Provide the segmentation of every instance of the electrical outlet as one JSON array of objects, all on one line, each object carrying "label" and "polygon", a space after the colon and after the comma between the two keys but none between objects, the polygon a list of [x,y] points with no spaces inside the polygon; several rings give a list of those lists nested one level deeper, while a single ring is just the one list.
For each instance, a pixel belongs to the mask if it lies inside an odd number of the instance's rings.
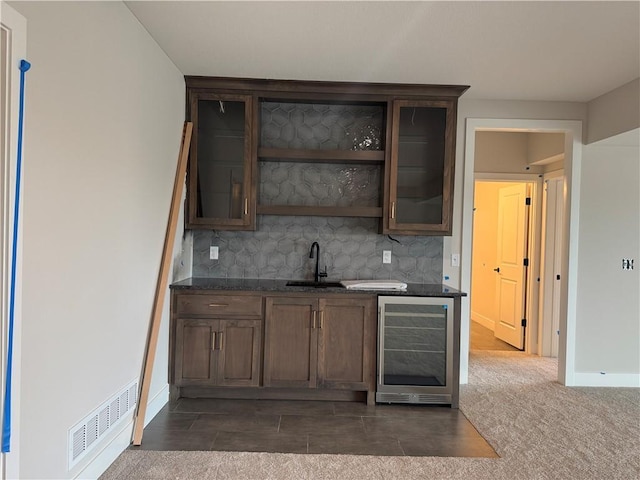
[{"label": "electrical outlet", "polygon": [[451,257],[451,266],[454,267],[459,267],[460,265],[460,254],[452,254]]},{"label": "electrical outlet", "polygon": [[383,264],[390,264],[391,262],[391,251],[389,250],[384,250],[383,253]]},{"label": "electrical outlet", "polygon": [[219,257],[219,247],[217,246],[210,246],[210,259],[213,260],[217,260]]},{"label": "electrical outlet", "polygon": [[623,257],[622,262],[622,269],[625,270],[633,270],[634,268],[634,259],[624,259]]}]

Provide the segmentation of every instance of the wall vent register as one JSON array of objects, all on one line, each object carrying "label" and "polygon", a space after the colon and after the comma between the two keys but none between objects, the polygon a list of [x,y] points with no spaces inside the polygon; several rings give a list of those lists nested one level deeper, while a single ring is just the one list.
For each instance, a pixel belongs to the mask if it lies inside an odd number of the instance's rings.
[{"label": "wall vent register", "polygon": [[71,428],[68,434],[68,465],[69,471],[81,461],[99,442],[106,434],[115,431],[114,428],[126,418],[130,418],[137,403],[138,381],[135,380],[125,387]]}]

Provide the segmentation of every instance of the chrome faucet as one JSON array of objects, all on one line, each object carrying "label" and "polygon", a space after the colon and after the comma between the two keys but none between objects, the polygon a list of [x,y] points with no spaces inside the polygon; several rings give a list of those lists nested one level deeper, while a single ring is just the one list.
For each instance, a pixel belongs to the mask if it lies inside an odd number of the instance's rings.
[{"label": "chrome faucet", "polygon": [[324,272],[319,272],[319,268],[320,248],[318,242],[313,242],[310,251],[309,258],[314,259],[314,247],[316,250],[315,264],[315,268],[314,281],[319,284],[321,278],[327,277],[326,266]]}]

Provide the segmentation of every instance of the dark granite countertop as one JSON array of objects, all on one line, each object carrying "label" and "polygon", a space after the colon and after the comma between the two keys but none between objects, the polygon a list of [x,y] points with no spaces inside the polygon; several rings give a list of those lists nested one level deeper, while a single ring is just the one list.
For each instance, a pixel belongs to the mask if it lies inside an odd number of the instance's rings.
[{"label": "dark granite countertop", "polygon": [[192,277],[172,284],[170,288],[176,290],[209,290],[271,292],[300,292],[358,294],[364,294],[433,297],[459,297],[466,296],[466,293],[442,284],[415,284],[409,283],[406,291],[390,290],[357,290],[338,287],[317,288],[311,287],[298,287],[286,286],[287,280],[279,279],[240,279]]}]

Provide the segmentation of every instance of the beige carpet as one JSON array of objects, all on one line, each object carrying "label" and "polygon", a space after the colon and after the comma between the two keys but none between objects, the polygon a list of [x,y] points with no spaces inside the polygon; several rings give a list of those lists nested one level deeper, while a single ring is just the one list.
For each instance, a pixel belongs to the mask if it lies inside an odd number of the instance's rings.
[{"label": "beige carpet", "polygon": [[478,430],[493,446],[501,458],[390,457],[216,452],[189,452],[125,451],[101,478],[101,480],[130,479],[278,479],[456,479],[473,480],[478,479],[505,480],[526,479],[573,480],[631,480],[640,478],[640,389],[622,388],[566,388],[555,382],[557,365],[556,360],[529,356],[521,352],[471,351],[469,384],[461,388],[461,409]]}]

